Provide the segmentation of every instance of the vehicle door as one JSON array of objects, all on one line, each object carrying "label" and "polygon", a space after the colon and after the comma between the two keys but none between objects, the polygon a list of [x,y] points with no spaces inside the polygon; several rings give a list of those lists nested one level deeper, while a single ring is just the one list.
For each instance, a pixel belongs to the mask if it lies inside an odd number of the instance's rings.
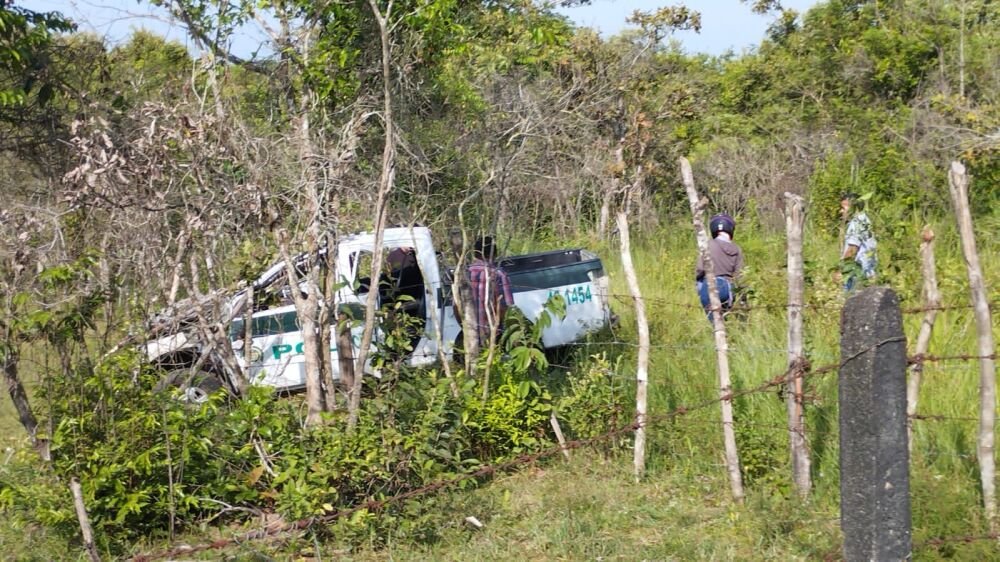
[{"label": "vehicle door", "polygon": [[232,324],[231,335],[238,358],[245,369],[251,383],[283,389],[295,389],[305,386],[305,366],[302,335],[294,305],[287,305],[255,313],[251,321],[252,346],[249,366],[245,362],[246,354],[241,350],[244,334],[244,319],[235,319]]}]

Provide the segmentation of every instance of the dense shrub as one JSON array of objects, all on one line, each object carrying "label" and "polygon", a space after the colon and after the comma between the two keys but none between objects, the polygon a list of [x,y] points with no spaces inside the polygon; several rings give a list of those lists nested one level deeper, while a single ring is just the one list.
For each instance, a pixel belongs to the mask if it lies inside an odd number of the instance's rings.
[{"label": "dense shrub", "polygon": [[[103,548],[114,553],[140,537],[162,536],[208,521],[238,520],[251,513],[276,512],[288,520],[320,516],[443,481],[460,480],[462,486],[475,485],[476,478],[460,479],[487,464],[550,446],[547,427],[554,400],[542,377],[548,366],[537,344],[544,322],[534,323],[512,320],[502,356],[489,365],[490,379],[466,377],[460,370],[452,381],[433,370],[411,371],[385,361],[382,379],[366,379],[368,386],[357,429],[350,432],[336,416],[318,427],[305,429],[297,399],[275,399],[269,389],[256,388],[243,400],[233,400],[220,391],[203,404],[185,403],[173,394],[154,390],[160,373],[142,365],[137,354],[123,351],[93,368],[85,362],[46,394],[54,426],[51,466],[24,457],[23,462],[0,473],[0,504],[26,522],[39,522],[73,537],[77,530],[66,483],[72,476],[80,479],[93,523]],[[356,536],[370,543],[403,534],[427,540],[435,536],[440,500],[393,503],[375,514],[364,508],[335,523],[339,537]],[[616,391],[610,388],[608,361],[599,357],[593,367],[585,369],[579,382],[573,382],[559,408],[576,436],[592,436],[618,422],[621,412]],[[480,362],[481,374],[487,367],[485,356]]]},{"label": "dense shrub", "polygon": [[53,387],[48,396],[56,426],[53,438],[53,472],[63,480],[76,476],[81,480],[97,534],[112,542],[130,539],[189,524],[220,511],[220,506],[254,504],[268,501],[268,482],[260,477],[258,448],[267,443],[284,441],[296,432],[295,418],[287,404],[272,401],[269,392],[258,388],[244,401],[230,403],[222,393],[199,405],[187,404],[166,393],[153,391],[158,374],[141,366],[135,354],[122,353],[91,370],[78,368],[75,379]]},{"label": "dense shrub", "polygon": [[[566,422],[564,430],[575,439],[591,439],[607,434],[629,422],[629,416],[625,410],[626,402],[624,381],[616,377],[616,366],[611,363],[605,353],[593,355],[579,366],[579,372],[572,373],[569,377],[567,393],[558,401],[558,416]],[[610,453],[627,443],[627,439],[616,438],[608,441],[598,441],[592,444],[596,448]]]}]

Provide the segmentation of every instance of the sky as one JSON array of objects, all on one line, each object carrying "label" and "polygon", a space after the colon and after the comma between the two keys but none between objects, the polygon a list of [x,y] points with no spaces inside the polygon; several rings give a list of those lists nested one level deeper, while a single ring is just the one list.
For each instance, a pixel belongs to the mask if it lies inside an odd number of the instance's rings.
[{"label": "sky", "polygon": [[[702,27],[700,34],[689,30],[673,34],[688,54],[698,52],[719,55],[730,49],[737,53],[760,43],[774,16],[753,14],[749,5],[739,0],[592,0],[591,5],[572,8],[562,8],[556,11],[570,17],[578,26],[595,28],[605,37],[613,35],[628,27],[625,20],[636,10],[652,12],[659,7],[682,4],[702,14]],[[804,13],[819,0],[781,0],[782,7]]]},{"label": "sky", "polygon": [[[660,6],[682,4],[702,13],[702,28],[700,33],[689,31],[675,33],[673,37],[679,41],[686,52],[693,53],[700,52],[718,55],[730,50],[739,53],[760,43],[774,16],[763,16],[752,13],[749,6],[738,0],[592,0],[592,5],[572,8],[559,8],[558,12],[565,15],[578,25],[596,29],[606,38],[627,28],[626,18],[636,10],[651,11]],[[112,44],[126,40],[134,29],[144,28],[185,44],[190,44],[182,25],[172,21],[165,11],[135,0],[14,0],[19,6],[36,11],[59,11],[78,22],[79,30],[94,32]],[[232,43],[233,52],[245,57],[265,41],[263,35],[258,29],[248,29]],[[819,0],[782,0],[783,6],[803,13]]]}]

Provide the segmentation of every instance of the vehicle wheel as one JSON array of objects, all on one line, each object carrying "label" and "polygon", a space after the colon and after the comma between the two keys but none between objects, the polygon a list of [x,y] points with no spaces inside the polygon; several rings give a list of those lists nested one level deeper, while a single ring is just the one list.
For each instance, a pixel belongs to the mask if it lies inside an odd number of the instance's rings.
[{"label": "vehicle wheel", "polygon": [[175,369],[167,372],[155,389],[160,391],[172,388],[180,389],[180,400],[195,404],[201,404],[208,400],[209,396],[223,387],[221,382],[215,374],[205,371],[199,371],[192,373],[190,369]]}]

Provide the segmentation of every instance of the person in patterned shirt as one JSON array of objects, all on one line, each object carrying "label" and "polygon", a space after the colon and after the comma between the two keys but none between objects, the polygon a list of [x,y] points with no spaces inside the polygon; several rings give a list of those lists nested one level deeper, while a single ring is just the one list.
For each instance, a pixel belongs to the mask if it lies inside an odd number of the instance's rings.
[{"label": "person in patterned shirt", "polygon": [[485,347],[502,333],[504,317],[508,308],[513,305],[513,296],[509,277],[495,262],[495,245],[492,237],[484,236],[477,240],[474,249],[472,262],[467,269],[472,295],[472,300],[476,315],[477,332],[480,346]]},{"label": "person in patterned shirt", "polygon": [[848,221],[842,254],[841,256],[844,276],[844,289],[849,292],[861,284],[867,284],[875,277],[877,264],[876,251],[877,243],[873,233],[871,221],[864,210],[866,197],[861,197],[854,193],[845,193],[841,199],[841,210],[843,218]]}]

